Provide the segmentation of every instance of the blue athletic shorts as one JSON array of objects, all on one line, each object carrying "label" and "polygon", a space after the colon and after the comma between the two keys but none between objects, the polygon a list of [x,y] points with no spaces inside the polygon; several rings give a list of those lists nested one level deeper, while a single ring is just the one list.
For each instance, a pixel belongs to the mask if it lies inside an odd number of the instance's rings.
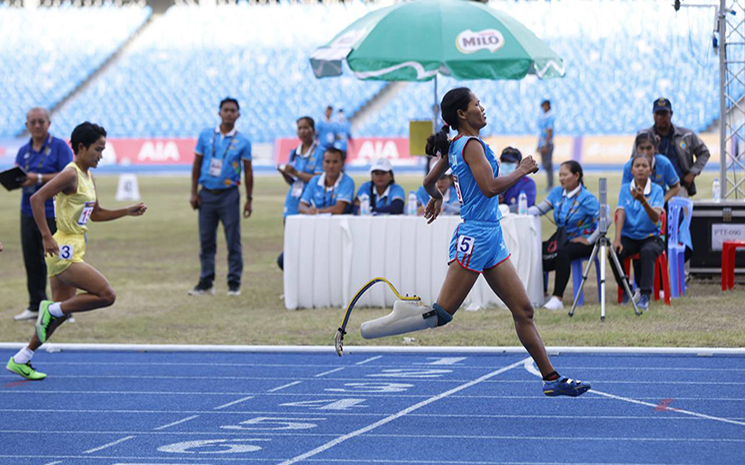
[{"label": "blue athletic shorts", "polygon": [[503,238],[501,225],[497,222],[466,221],[458,226],[451,240],[449,252],[449,264],[455,261],[465,269],[481,273],[485,270],[495,267],[507,259],[510,255]]}]

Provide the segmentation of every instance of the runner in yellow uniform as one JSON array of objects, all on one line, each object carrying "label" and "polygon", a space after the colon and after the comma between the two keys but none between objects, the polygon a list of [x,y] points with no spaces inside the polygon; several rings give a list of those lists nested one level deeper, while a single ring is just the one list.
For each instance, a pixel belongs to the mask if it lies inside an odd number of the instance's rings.
[{"label": "runner in yellow uniform", "polygon": [[[30,198],[34,216],[42,235],[49,278],[54,302],[44,301],[40,304],[35,333],[27,346],[11,357],[6,366],[7,370],[31,380],[45,379],[46,374],[38,372],[29,364],[34,352],[47,341],[56,328],[67,319],[71,313],[88,311],[113,305],[116,298],[115,292],[105,277],[97,270],[83,261],[86,245],[87,221],[108,221],[127,216],[141,216],[148,208],[142,203],[118,210],[104,210],[98,203],[95,186],[90,169],[97,167],[106,143],[106,131],[100,126],[85,121],[75,128],[71,136],[71,143],[75,156],[74,161]],[[47,226],[43,203],[56,195],[57,232],[53,236]],[[78,289],[84,291],[78,295]]]}]

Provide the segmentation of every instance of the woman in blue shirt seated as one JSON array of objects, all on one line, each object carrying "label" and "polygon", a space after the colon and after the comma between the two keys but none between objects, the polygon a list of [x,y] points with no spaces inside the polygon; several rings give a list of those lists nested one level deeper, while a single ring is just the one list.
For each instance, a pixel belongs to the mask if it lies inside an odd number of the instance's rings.
[{"label": "woman in blue shirt seated", "polygon": [[[632,182],[621,185],[616,212],[615,237],[612,246],[617,253],[621,264],[629,256],[640,253],[640,274],[637,278],[641,293],[637,306],[644,310],[648,309],[653,286],[656,258],[665,250],[658,225],[664,205],[664,201],[662,188],[650,180],[652,169],[648,156],[638,153],[632,159]],[[621,274],[611,259],[611,268],[618,283],[622,287]],[[628,300],[629,296],[625,296],[624,301]]]},{"label": "woman in blue shirt seated", "polygon": [[[452,174],[452,170],[448,169],[436,182],[436,187],[443,197],[440,214],[445,215],[460,215],[461,204],[456,191]],[[423,216],[425,212],[425,208],[431,198],[423,186],[416,191],[417,205],[417,216]]]},{"label": "woman in blue shirt seated", "polygon": [[354,202],[354,208],[355,214],[359,214],[360,204],[364,201],[368,202],[369,209],[369,213],[398,215],[403,213],[405,193],[402,187],[395,183],[391,162],[386,158],[380,158],[374,162],[370,169],[371,176],[371,180],[361,184]]},{"label": "woman in blue shirt seated", "polygon": [[287,165],[279,165],[278,169],[287,183],[291,186],[286,196],[283,217],[300,213],[298,209],[301,197],[308,183],[312,177],[323,172],[323,151],[315,141],[315,123],[311,117],[305,116],[297,119],[297,135],[301,142],[299,146],[291,151]]},{"label": "woman in blue shirt seated", "polygon": [[548,258],[544,255],[543,266],[544,272],[556,270],[553,295],[543,307],[554,311],[563,308],[562,300],[571,272],[571,261],[578,258],[590,256],[598,233],[599,201],[583,184],[583,169],[577,161],[567,161],[561,164],[559,174],[560,186],[553,189],[547,198],[539,204],[529,208],[528,213],[535,216],[543,215],[552,209],[554,210],[554,219],[557,229],[555,246],[548,244],[548,253],[554,255]]},{"label": "woman in blue shirt seated", "polygon": [[[677,194],[680,188],[680,180],[673,165],[667,157],[657,153],[660,141],[660,137],[650,132],[643,132],[638,134],[635,140],[636,153],[644,155],[650,160],[652,171],[650,177],[652,181],[663,189],[665,203]],[[622,184],[626,184],[631,183],[633,179],[632,172],[632,160],[629,160],[624,166],[623,173]]]},{"label": "woman in blue shirt seated", "polygon": [[[505,204],[509,206],[511,212],[518,213],[519,196],[522,191],[526,194],[527,202],[527,206],[530,207],[534,205],[537,197],[537,191],[535,181],[531,178],[526,176],[522,178],[498,197],[500,204]],[[500,156],[500,175],[505,176],[513,172],[519,165],[522,160],[522,154],[518,149],[511,147],[506,147],[502,152]]]},{"label": "woman in blue shirt seated", "polygon": [[337,215],[351,213],[355,186],[353,179],[343,172],[345,162],[343,153],[334,147],[330,147],[325,150],[323,159],[324,173],[313,177],[309,182],[300,200],[299,211],[302,214],[312,215],[326,213]]}]

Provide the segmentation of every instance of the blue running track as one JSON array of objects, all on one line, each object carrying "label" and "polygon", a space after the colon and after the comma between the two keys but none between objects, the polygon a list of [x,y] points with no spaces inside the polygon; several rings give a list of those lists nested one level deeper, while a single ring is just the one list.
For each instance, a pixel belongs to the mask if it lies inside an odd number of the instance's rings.
[{"label": "blue running track", "polygon": [[[578,398],[544,398],[532,361],[520,353],[355,353],[339,358],[329,353],[256,353],[67,351],[37,354],[33,365],[50,376],[45,381],[31,382],[5,372],[0,377],[0,465],[90,465],[353,464],[656,465],[745,465],[745,356],[562,354],[551,357],[560,373],[591,382],[594,390]],[[3,362],[15,351],[0,350]]]}]

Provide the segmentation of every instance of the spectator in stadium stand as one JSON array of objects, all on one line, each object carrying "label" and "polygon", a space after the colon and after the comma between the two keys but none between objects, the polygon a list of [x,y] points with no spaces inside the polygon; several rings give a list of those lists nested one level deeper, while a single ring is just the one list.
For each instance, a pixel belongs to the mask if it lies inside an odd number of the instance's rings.
[{"label": "spectator in stadium stand", "polygon": [[334,146],[339,149],[346,154],[348,149],[348,144],[352,141],[351,128],[351,123],[347,120],[345,115],[343,109],[338,109],[338,118],[336,136],[336,142]]},{"label": "spectator in stadium stand", "polygon": [[[660,235],[658,224],[664,205],[662,188],[650,180],[651,163],[645,155],[637,153],[632,160],[632,169],[633,179],[630,183],[621,185],[616,211],[615,234],[612,246],[618,254],[618,258],[622,265],[627,257],[639,253],[641,262],[640,273],[636,278],[641,292],[640,296],[634,296],[638,307],[643,310],[648,309],[654,281],[656,259],[664,250],[664,243]],[[611,267],[619,287],[623,285],[621,279],[621,271],[616,269],[611,259]],[[630,297],[624,291],[624,304]]]},{"label": "spectator in stadium stand", "polygon": [[328,105],[325,111],[325,115],[318,123],[316,126],[316,130],[319,148],[320,147],[324,152],[327,148],[335,146],[337,129],[338,124],[332,120],[333,110],[333,106]]},{"label": "spectator in stadium stand", "polygon": [[578,258],[590,256],[598,235],[599,201],[584,185],[582,167],[578,162],[571,160],[561,164],[559,175],[560,186],[554,188],[544,201],[528,209],[528,214],[538,216],[545,214],[552,209],[554,210],[554,221],[558,229],[544,245],[543,268],[544,272],[555,270],[555,283],[552,296],[543,307],[555,311],[563,308],[563,297],[571,272],[571,261]]},{"label": "spectator in stadium stand", "polygon": [[370,168],[371,180],[361,184],[354,202],[354,214],[360,214],[360,206],[362,201],[368,201],[369,213],[381,214],[400,215],[404,212],[405,192],[401,185],[396,184],[391,163],[387,158],[380,158],[375,161]]},{"label": "spectator in stadium stand", "polygon": [[297,135],[301,145],[291,151],[287,164],[278,166],[278,170],[282,175],[287,183],[291,186],[286,197],[283,217],[299,214],[298,207],[302,195],[312,177],[323,172],[323,151],[315,141],[315,122],[310,116],[303,116],[297,120]]},{"label": "spectator in stadium stand", "polygon": [[[13,318],[17,321],[37,318],[39,305],[42,301],[47,299],[46,289],[47,285],[47,271],[41,233],[34,220],[29,198],[46,183],[50,181],[73,160],[72,151],[65,141],[50,135],[49,130],[51,123],[48,111],[43,108],[32,108],[27,114],[26,128],[32,136],[29,142],[21,147],[17,154],[15,164],[25,170],[28,176],[22,185],[21,214],[21,240],[29,297],[29,307]],[[45,202],[45,211],[47,223],[52,234],[56,233],[56,219],[53,200]]]},{"label": "spectator in stadium stand", "polygon": [[[252,212],[252,198],[253,180],[251,142],[235,128],[235,122],[240,116],[238,101],[229,97],[222,100],[219,107],[220,125],[215,128],[207,128],[201,132],[196,146],[191,181],[191,206],[199,211],[199,224],[201,272],[199,282],[188,294],[193,295],[201,295],[214,294],[215,262],[218,223],[222,222],[225,233],[228,251],[228,295],[239,296],[243,266],[240,225],[240,176],[243,169],[245,183],[246,201],[243,211],[243,218],[249,218]],[[198,185],[203,186],[198,192]]]},{"label": "spectator in stadium stand", "polygon": [[[454,183],[454,179],[452,174],[452,170],[447,170],[444,175],[439,178],[436,183],[436,187],[443,197],[440,215],[459,215],[461,206]],[[423,185],[415,193],[417,200],[417,216],[423,216],[425,212],[425,208],[431,198]]]},{"label": "spectator in stadium stand", "polygon": [[555,120],[554,116],[551,112],[551,104],[549,100],[542,100],[541,105],[543,113],[539,119],[538,127],[540,132],[537,150],[541,155],[542,161],[542,166],[546,173],[548,183],[545,192],[550,192],[553,188],[554,183],[552,158],[554,149],[554,130]]},{"label": "spectator in stadium stand", "polygon": [[[530,207],[535,204],[537,193],[536,184],[531,177],[525,176],[499,196],[500,203],[508,205],[511,212],[516,213],[518,209],[519,196],[521,192],[525,192],[527,199],[527,206]],[[502,152],[500,156],[500,175],[505,176],[513,172],[519,165],[522,160],[522,154],[518,149],[511,147],[506,147]]]},{"label": "spectator in stadium stand", "polygon": [[[660,137],[658,153],[669,159],[681,181],[681,188],[676,195],[684,197],[694,196],[696,192],[694,179],[701,173],[709,159],[710,153],[706,145],[692,130],[673,125],[671,121],[673,113],[670,101],[665,98],[658,98],[653,105],[654,122],[653,126],[640,132],[652,132]],[[632,153],[636,155],[636,143]]]},{"label": "spectator in stadium stand", "polygon": [[331,147],[324,152],[324,173],[316,176],[311,179],[300,201],[299,210],[301,214],[312,215],[327,213],[336,215],[352,213],[352,204],[355,192],[355,185],[353,179],[343,172],[345,159],[343,153],[338,149]]}]

